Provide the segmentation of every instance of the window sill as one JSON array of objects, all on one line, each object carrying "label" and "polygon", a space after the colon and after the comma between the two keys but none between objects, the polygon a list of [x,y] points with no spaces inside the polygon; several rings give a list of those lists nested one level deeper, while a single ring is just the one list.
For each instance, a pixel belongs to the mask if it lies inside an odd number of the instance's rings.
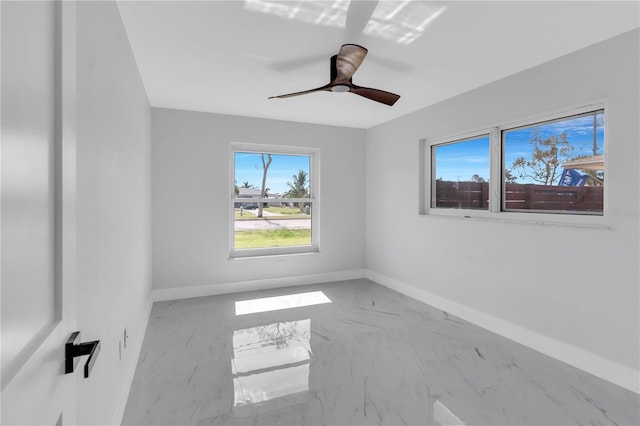
[{"label": "window sill", "polygon": [[422,217],[428,217],[450,219],[493,222],[532,225],[557,226],[602,229],[610,229],[609,219],[607,216],[595,215],[580,215],[541,213],[513,212],[492,212],[481,210],[436,209],[430,209],[426,212],[419,215]]},{"label": "window sill", "polygon": [[294,246],[296,247],[274,248],[246,249],[238,250],[232,250],[228,260],[236,260],[257,259],[287,257],[305,255],[311,255],[318,254],[319,250],[317,246]]}]

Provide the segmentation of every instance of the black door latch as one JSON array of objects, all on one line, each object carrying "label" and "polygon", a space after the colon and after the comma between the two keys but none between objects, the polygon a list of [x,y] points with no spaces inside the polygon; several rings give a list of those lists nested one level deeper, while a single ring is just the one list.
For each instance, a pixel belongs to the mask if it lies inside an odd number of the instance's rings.
[{"label": "black door latch", "polygon": [[88,378],[97,358],[97,356],[100,350],[100,340],[76,344],[75,341],[79,339],[80,332],[78,331],[72,333],[65,344],[65,374],[73,373],[75,364],[74,359],[80,356],[89,355],[89,356],[84,366],[84,378]]}]

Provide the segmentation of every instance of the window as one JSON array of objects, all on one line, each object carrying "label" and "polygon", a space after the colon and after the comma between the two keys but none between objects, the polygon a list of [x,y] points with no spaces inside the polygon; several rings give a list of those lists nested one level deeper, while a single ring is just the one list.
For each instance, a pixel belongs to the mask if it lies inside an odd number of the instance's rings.
[{"label": "window", "polygon": [[[491,130],[434,141],[421,140],[422,188],[421,213],[439,214],[469,217],[474,216],[512,218],[527,218],[521,213],[536,213],[536,217],[563,222],[600,223],[576,218],[576,216],[604,216],[605,168],[604,109],[582,108],[571,114],[550,116],[542,120],[531,120],[514,125],[497,127]],[[561,219],[563,215],[574,219]]]},{"label": "window", "polygon": [[604,166],[604,114],[603,110],[502,131],[502,138],[504,165],[503,186],[503,210],[508,211],[532,211],[562,213],[603,213],[605,171]]},{"label": "window", "polygon": [[234,144],[232,148],[232,167],[233,173],[231,211],[231,255],[235,257],[295,253],[317,251],[317,212],[316,165],[318,155],[316,151],[286,147],[271,147]]},{"label": "window", "polygon": [[490,140],[489,135],[435,145],[431,146],[432,178],[431,207],[453,208],[460,209],[488,209],[488,202]]}]

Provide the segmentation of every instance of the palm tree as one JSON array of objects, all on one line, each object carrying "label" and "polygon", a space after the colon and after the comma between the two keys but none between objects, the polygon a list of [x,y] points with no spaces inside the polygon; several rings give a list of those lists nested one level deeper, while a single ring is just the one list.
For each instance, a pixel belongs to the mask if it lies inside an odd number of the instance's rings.
[{"label": "palm tree", "polygon": [[[292,178],[293,182],[286,182],[290,189],[285,195],[289,198],[305,198],[309,196],[307,184],[307,173],[303,170],[299,170],[297,174],[293,175]],[[302,210],[303,205],[302,207],[301,203],[296,203]]]},{"label": "palm tree", "polygon": [[505,182],[508,183],[516,183],[516,177],[512,174],[510,169],[505,169],[504,176]]}]

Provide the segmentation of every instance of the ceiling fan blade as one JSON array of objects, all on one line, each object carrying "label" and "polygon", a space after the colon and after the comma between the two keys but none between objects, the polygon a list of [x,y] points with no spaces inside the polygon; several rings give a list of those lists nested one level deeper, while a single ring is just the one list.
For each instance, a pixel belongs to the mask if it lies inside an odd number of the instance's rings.
[{"label": "ceiling fan blade", "polygon": [[359,0],[357,1],[350,1],[347,13],[345,25],[346,39],[350,41],[356,40],[362,33],[374,12],[379,2],[378,0]]},{"label": "ceiling fan blade", "polygon": [[345,81],[350,79],[363,61],[367,53],[367,49],[361,46],[353,44],[344,44],[340,49],[336,61],[337,81]]},{"label": "ceiling fan blade", "polygon": [[393,71],[406,73],[411,71],[415,68],[408,63],[388,58],[371,53],[367,55],[367,61],[386,68]]},{"label": "ceiling fan blade", "polygon": [[269,97],[268,99],[279,98],[287,98],[316,92],[321,91],[326,91],[330,90],[330,85],[326,85],[317,88],[304,91],[296,92],[292,93]]},{"label": "ceiling fan blade", "polygon": [[385,91],[377,89],[356,86],[352,85],[350,92],[364,97],[368,99],[382,103],[391,106],[395,104],[400,97],[400,95]]},{"label": "ceiling fan blade", "polygon": [[326,61],[326,55],[318,55],[314,56],[309,56],[293,59],[277,61],[276,60],[267,65],[272,69],[279,72],[286,72],[310,66],[319,63]]}]

